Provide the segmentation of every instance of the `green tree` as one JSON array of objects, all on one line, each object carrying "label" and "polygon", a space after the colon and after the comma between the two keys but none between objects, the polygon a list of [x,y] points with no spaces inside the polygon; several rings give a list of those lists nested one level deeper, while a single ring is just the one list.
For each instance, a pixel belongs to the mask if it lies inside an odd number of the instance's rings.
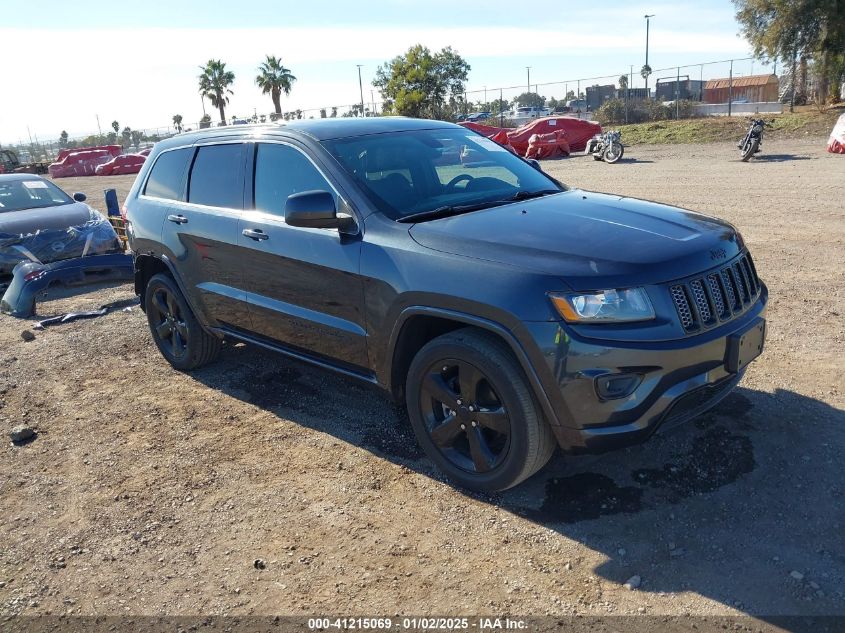
[{"label": "green tree", "polygon": [[235,76],[232,71],[227,71],[225,63],[219,60],[210,59],[205,66],[200,67],[202,72],[199,76],[199,90],[203,98],[208,98],[214,107],[218,108],[221,124],[226,125],[225,108],[229,101],[228,95],[234,94],[230,87],[234,83]]},{"label": "green tree", "polygon": [[114,130],[115,134],[119,133],[120,127],[118,120],[114,120],[111,124],[112,129]]},{"label": "green tree", "polygon": [[533,107],[540,108],[544,106],[546,101],[545,97],[533,92],[525,92],[516,97],[516,102],[519,106],[526,107]]},{"label": "green tree", "polygon": [[127,126],[122,130],[121,135],[123,142],[123,147],[129,147],[131,140],[132,130]]},{"label": "green tree", "polygon": [[652,69],[649,64],[644,64],[641,69],[640,74],[643,79],[647,80],[650,75],[651,73],[652,75]]},{"label": "green tree", "polygon": [[736,8],[736,18],[743,34],[752,46],[756,56],[792,60],[793,77],[797,58],[814,57],[817,61],[818,92],[821,99],[827,99],[830,78],[839,79],[841,75],[836,76],[836,57],[845,54],[845,8],[841,0],[733,0]]},{"label": "green tree", "polygon": [[131,132],[132,146],[138,147],[143,139],[144,135],[142,131],[138,130],[132,130]]},{"label": "green tree", "polygon": [[491,115],[497,115],[508,111],[510,107],[510,101],[503,99],[496,99],[489,103],[489,110]]},{"label": "green tree", "polygon": [[326,108],[322,108],[319,110],[320,118],[323,119],[327,118],[327,115]]},{"label": "green tree", "polygon": [[178,133],[182,133],[182,124],[183,118],[181,114],[177,114],[172,117],[172,121]]},{"label": "green tree", "polygon": [[433,54],[428,48],[418,44],[410,48],[405,54],[395,57],[378,68],[373,85],[378,88],[385,102],[384,107],[385,112],[421,118],[447,118],[453,115],[463,95],[470,66],[451,46]]},{"label": "green tree", "polygon": [[336,118],[337,116],[337,107],[332,107],[331,110],[330,118]]},{"label": "green tree", "polygon": [[263,94],[270,94],[277,115],[281,113],[280,97],[282,92],[288,97],[292,89],[292,83],[296,81],[296,77],[292,75],[290,70],[282,65],[281,59],[274,56],[267,55],[265,61],[258,67],[259,73],[255,80],[256,84],[261,88]]},{"label": "green tree", "polygon": [[624,74],[619,77],[618,82],[619,89],[623,91],[627,90],[629,82],[628,74]]},{"label": "green tree", "polygon": [[68,133],[66,130],[62,130],[61,135],[60,133],[59,144],[60,148],[64,148],[67,147],[68,143]]}]

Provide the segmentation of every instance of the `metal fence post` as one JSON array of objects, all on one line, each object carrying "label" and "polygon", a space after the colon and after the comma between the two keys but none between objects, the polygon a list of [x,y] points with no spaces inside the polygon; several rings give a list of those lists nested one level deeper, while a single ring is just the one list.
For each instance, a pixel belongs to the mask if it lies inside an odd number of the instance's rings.
[{"label": "metal fence post", "polygon": [[680,88],[680,67],[677,68],[676,87],[675,94],[676,116],[676,120],[680,119],[679,112]]},{"label": "metal fence post", "polygon": [[733,59],[730,62],[729,82],[728,105],[728,117],[732,117],[732,77]]}]

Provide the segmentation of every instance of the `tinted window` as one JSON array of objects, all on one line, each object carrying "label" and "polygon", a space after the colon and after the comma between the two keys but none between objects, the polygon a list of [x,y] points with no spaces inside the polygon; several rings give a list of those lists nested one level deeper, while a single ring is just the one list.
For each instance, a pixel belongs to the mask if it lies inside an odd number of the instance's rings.
[{"label": "tinted window", "polygon": [[242,208],[243,198],[242,172],[243,166],[243,144],[226,144],[200,147],[193,164],[188,191],[188,202],[216,207],[234,208],[238,209]]},{"label": "tinted window", "polygon": [[187,163],[192,152],[190,147],[161,153],[157,159],[152,169],[144,190],[145,195],[174,200],[182,200],[181,184]]},{"label": "tinted window", "polygon": [[254,192],[255,208],[273,214],[283,215],[287,198],[292,194],[312,190],[322,190],[334,193],[327,181],[308,159],[298,150],[286,145],[276,144],[259,144],[256,158]]}]

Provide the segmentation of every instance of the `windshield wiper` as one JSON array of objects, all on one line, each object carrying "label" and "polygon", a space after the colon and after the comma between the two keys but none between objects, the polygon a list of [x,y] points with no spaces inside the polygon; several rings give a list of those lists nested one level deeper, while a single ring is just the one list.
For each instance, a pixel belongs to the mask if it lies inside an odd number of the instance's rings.
[{"label": "windshield wiper", "polygon": [[550,195],[563,192],[562,190],[556,189],[543,189],[545,190],[531,191],[519,191],[507,200],[511,201],[518,201]]},{"label": "windshield wiper", "polygon": [[423,221],[456,215],[467,212],[475,211],[502,205],[511,200],[495,200],[481,203],[462,205],[449,205],[436,208],[435,209],[411,214],[398,219],[399,222],[406,223],[410,223]]},{"label": "windshield wiper", "polygon": [[417,222],[445,217],[462,213],[485,209],[504,205],[511,202],[529,199],[562,192],[556,188],[536,191],[520,191],[510,197],[473,204],[461,205],[449,205],[440,207],[430,210],[411,214],[403,217],[397,221],[407,223]]}]

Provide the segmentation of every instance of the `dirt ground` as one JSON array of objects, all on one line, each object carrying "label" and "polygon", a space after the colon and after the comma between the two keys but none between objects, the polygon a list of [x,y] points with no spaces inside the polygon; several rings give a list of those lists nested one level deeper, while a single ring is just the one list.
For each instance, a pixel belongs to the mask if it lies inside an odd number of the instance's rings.
[{"label": "dirt ground", "polygon": [[[26,343],[20,333],[34,324],[0,316],[0,413],[3,433],[21,421],[37,426],[38,438],[23,446],[4,443],[0,468],[0,614],[534,614],[845,614],[845,502],[841,460],[845,447],[845,157],[824,153],[824,138],[767,143],[760,159],[740,164],[732,144],[635,147],[613,167],[582,156],[544,164],[547,170],[571,185],[673,203],[727,219],[740,228],[771,293],[768,346],[736,391],[711,413],[635,448],[596,457],[566,458],[558,454],[542,473],[507,494],[474,497],[453,489],[419,454],[402,412],[370,388],[244,345],[227,345],[219,363],[188,375],[173,371],[154,348],[141,310],[119,308],[105,317],[46,328]],[[39,304],[43,316],[134,297],[127,284]],[[114,185],[123,197],[134,177],[63,179],[67,191],[83,190],[102,209],[101,189]],[[635,574],[643,580],[636,591],[622,585]]]}]

